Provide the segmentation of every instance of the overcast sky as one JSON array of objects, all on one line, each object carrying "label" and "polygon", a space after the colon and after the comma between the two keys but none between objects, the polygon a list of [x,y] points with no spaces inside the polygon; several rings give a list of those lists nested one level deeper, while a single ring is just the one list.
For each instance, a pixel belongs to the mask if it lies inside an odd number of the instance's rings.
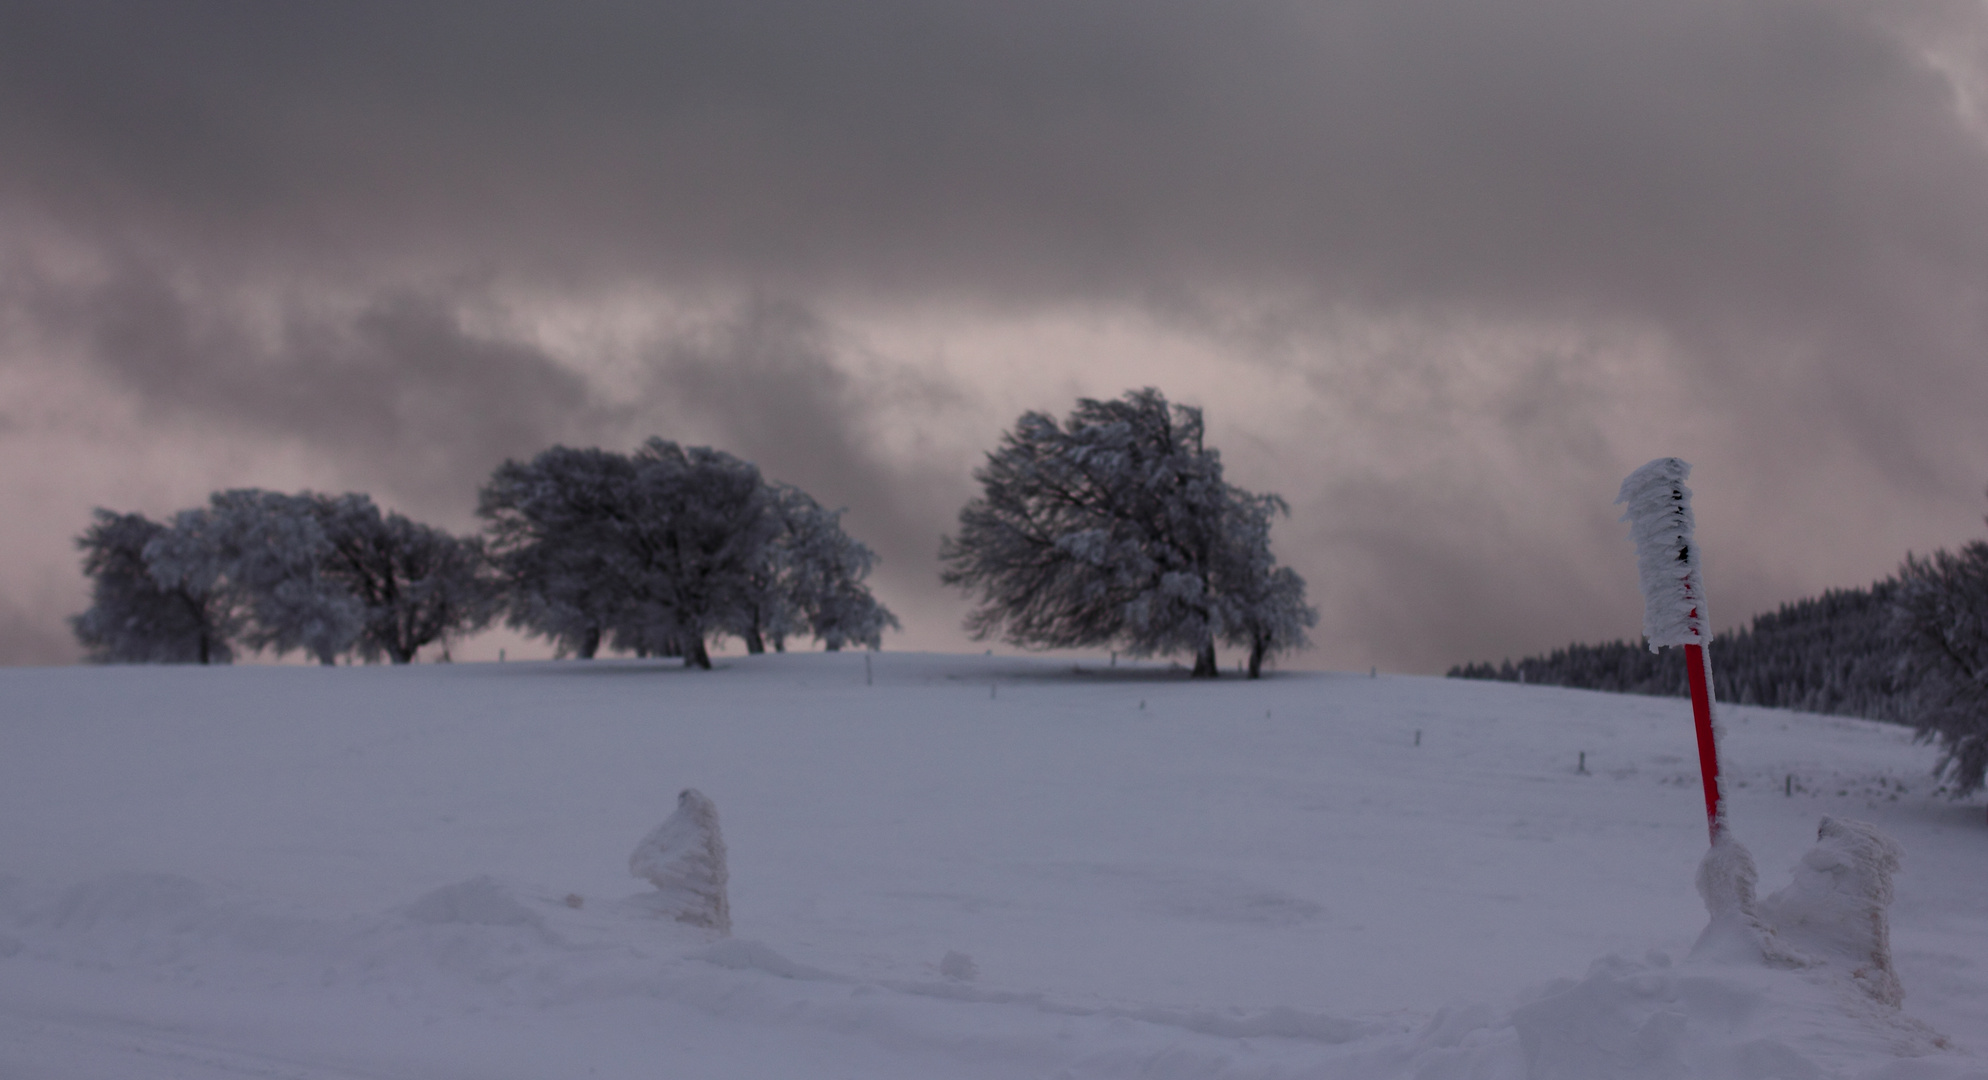
[{"label": "overcast sky", "polygon": [[1474,0],[849,2],[116,4],[55,0],[0,6],[0,662],[65,663],[79,655],[63,619],[88,604],[73,542],[95,505],[162,516],[229,486],[362,492],[420,519],[469,530],[478,486],[500,462],[561,443],[630,450],[649,434],[730,451],[848,511],[846,527],[883,554],[876,591],[906,622],[887,648],[965,649],[965,600],[937,585],[937,546],[974,490],[971,470],[1019,414],[1149,385],[1203,409],[1232,482],[1290,500],[1272,542],[1322,610],[1314,648],[1291,666],[1422,671],[1640,632],[1634,556],[1611,502],[1623,475],[1660,454],[1691,460],[1712,613],[1723,627],[1800,596],[1887,576],[1904,555],[1979,537],[1988,497],[1988,10],[1972,0]]}]

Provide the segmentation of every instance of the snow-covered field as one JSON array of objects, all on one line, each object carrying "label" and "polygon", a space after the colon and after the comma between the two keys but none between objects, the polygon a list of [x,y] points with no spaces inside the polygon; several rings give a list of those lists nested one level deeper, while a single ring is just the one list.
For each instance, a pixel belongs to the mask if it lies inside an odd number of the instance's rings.
[{"label": "snow-covered field", "polygon": [[[1902,1014],[1869,1000],[1831,963],[1800,970],[1690,953],[1707,917],[1692,881],[1706,843],[1687,702],[1426,678],[1299,674],[1199,685],[1164,672],[985,657],[847,653],[734,658],[705,674],[659,662],[529,663],[379,668],[79,668],[0,671],[0,1078],[282,1078],[1113,1077],[1988,1077],[1988,832],[1981,807],[1932,795],[1932,753],[1899,730],[1861,721],[1727,707],[1734,827],[1759,862],[1763,895],[1785,884],[1825,814],[1873,822],[1904,847],[1890,931],[1906,996]],[[627,860],[688,786],[716,802],[730,857],[731,938],[654,917]]]}]

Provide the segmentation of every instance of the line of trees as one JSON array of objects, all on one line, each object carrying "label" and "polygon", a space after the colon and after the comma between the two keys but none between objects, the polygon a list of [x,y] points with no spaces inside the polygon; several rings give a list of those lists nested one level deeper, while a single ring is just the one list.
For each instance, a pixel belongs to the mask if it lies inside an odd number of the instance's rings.
[{"label": "line of trees", "polygon": [[[1715,696],[1721,701],[1894,721],[1907,719],[1900,668],[1902,642],[1889,623],[1896,582],[1884,581],[1863,589],[1833,590],[1755,617],[1748,627],[1716,634],[1711,646]],[[1448,676],[1665,696],[1687,696],[1688,686],[1682,650],[1651,652],[1640,638],[1595,644],[1571,644],[1546,654],[1498,664],[1476,663],[1450,668]]]},{"label": "line of trees", "polygon": [[[1941,550],[1923,558],[1909,553],[1896,574],[1865,589],[1835,590],[1756,617],[1748,628],[1716,635],[1710,647],[1716,695],[1723,701],[1854,716],[1911,725],[1943,751],[1938,770],[1956,797],[1988,787],[1988,542],[1973,541],[1956,552]],[[1452,667],[1449,676],[1671,696],[1688,694],[1682,649],[1651,653],[1642,642],[1615,641],[1598,645],[1573,644],[1544,656]]]},{"label": "line of trees", "polygon": [[[632,454],[560,446],[498,468],[478,494],[483,535],[460,538],[377,509],[367,497],[228,490],[164,523],[104,510],[78,541],[93,588],[92,607],[71,622],[95,661],[225,663],[240,649],[304,652],[328,664],[345,655],[407,663],[422,646],[481,629],[495,620],[554,642],[562,654],[592,659],[603,647],[708,668],[711,637],[735,635],[755,654],[806,634],[833,651],[850,644],[880,648],[882,632],[899,624],[865,586],[877,555],[842,531],[839,516],[796,487],[766,480],[754,465],[721,451],[651,439]],[[1067,420],[1026,412],[975,474],[983,490],[961,510],[959,534],[941,539],[942,581],[977,598],[967,629],[1029,648],[1115,647],[1134,656],[1188,653],[1196,677],[1216,677],[1218,643],[1244,648],[1251,679],[1271,657],[1302,647],[1317,619],[1300,576],[1271,555],[1270,524],[1289,510],[1280,496],[1252,493],[1225,481],[1219,452],[1205,445],[1203,414],[1146,387],[1110,401],[1081,399]]]},{"label": "line of trees", "polygon": [[503,600],[497,581],[485,571],[481,540],[457,536],[378,509],[366,495],[285,494],[244,488],[214,493],[206,506],[180,511],[167,523],[101,509],[78,542],[92,586],[92,607],[72,619],[72,628],[93,661],[227,663],[239,649],[304,652],[329,665],[340,655],[407,663],[420,648],[450,635],[486,626]]},{"label": "line of trees", "polygon": [[165,522],[100,509],[78,543],[92,588],[92,606],[71,623],[91,659],[102,662],[227,663],[242,649],[305,653],[328,665],[342,656],[407,664],[422,647],[483,629],[495,620],[556,643],[562,654],[592,658],[602,646],[646,656],[682,656],[687,665],[710,667],[707,641],[715,634],[736,634],[756,653],[808,634],[834,650],[850,644],[880,647],[882,630],[899,625],[864,585],[877,556],[841,531],[839,517],[796,488],[764,480],[755,466],[722,452],[652,439],[633,454],[553,447],[528,462],[505,462],[479,493],[485,536],[457,536],[378,509],[366,495],[285,494],[251,489],[225,491]]}]

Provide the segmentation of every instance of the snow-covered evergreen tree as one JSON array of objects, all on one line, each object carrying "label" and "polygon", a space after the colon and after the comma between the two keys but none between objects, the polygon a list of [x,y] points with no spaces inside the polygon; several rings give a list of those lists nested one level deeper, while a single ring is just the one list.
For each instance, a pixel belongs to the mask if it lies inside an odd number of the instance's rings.
[{"label": "snow-covered evergreen tree", "polygon": [[1938,741],[1944,753],[1941,767],[1957,794],[1970,794],[1988,783],[1988,542],[1974,541],[1953,554],[1942,549],[1925,558],[1909,555],[1900,569],[1895,597],[1895,626],[1904,643],[1904,675],[1913,689],[1909,704],[1909,718],[1926,738]]},{"label": "snow-covered evergreen tree", "polygon": [[[1833,590],[1755,616],[1748,626],[1718,633],[1708,648],[1714,664],[1715,696],[1721,701],[1905,722],[1910,714],[1908,683],[1900,669],[1904,654],[1903,640],[1894,625],[1893,608],[1898,582],[1885,579],[1866,588]],[[1450,668],[1449,676],[1666,696],[1689,694],[1682,651],[1650,652],[1641,641],[1617,641],[1593,645],[1575,644],[1503,664],[1473,663]]]},{"label": "snow-covered evergreen tree", "polygon": [[169,527],[138,514],[120,514],[98,508],[94,522],[76,542],[84,554],[84,571],[91,581],[92,607],[71,619],[71,627],[92,661],[112,663],[229,663],[233,655],[231,641],[241,628],[241,616],[225,590],[197,588],[198,583],[164,582],[154,575],[145,551]]},{"label": "snow-covered evergreen tree", "polygon": [[[979,604],[966,623],[978,638],[1000,632],[1010,642],[1030,647],[1095,647],[1115,642],[1134,655],[1189,651],[1196,676],[1215,677],[1217,640],[1260,636],[1265,653],[1302,641],[1302,583],[1294,574],[1276,575],[1267,560],[1268,502],[1224,482],[1218,451],[1205,447],[1200,410],[1170,403],[1151,387],[1114,401],[1080,400],[1067,422],[1036,411],[1024,414],[976,474],[984,493],[961,510],[959,535],[942,541],[943,582],[978,595]],[[1257,542],[1260,519],[1264,559],[1235,547]],[[1255,612],[1256,632],[1243,626],[1245,612]]]},{"label": "snow-covered evergreen tree", "polygon": [[361,494],[305,496],[329,542],[320,563],[321,574],[361,604],[363,627],[352,647],[369,663],[383,656],[398,664],[411,662],[421,646],[483,628],[494,615],[499,597],[495,580],[485,572],[481,539],[456,537],[393,512],[383,516],[370,498]]}]

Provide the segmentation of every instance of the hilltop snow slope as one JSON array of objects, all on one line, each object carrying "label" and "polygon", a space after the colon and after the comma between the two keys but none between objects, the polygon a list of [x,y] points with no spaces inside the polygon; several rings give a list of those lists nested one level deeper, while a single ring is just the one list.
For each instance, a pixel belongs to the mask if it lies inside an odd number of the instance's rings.
[{"label": "hilltop snow slope", "polygon": [[[705,674],[663,663],[591,662],[368,668],[81,668],[0,671],[0,1078],[81,1078],[1002,1077],[1988,1077],[1988,836],[1981,809],[1932,796],[1930,750],[1877,723],[1728,707],[1733,826],[1759,862],[1763,895],[1786,883],[1825,814],[1874,822],[1904,848],[1890,930],[1906,998],[1902,1013],[1873,1003],[1833,969],[1780,969],[1691,948],[1708,919],[1692,882],[1706,842],[1685,702],[1432,678],[1301,675],[1195,684],[1169,673],[995,658],[881,654],[821,654],[736,658]],[[729,852],[732,938],[654,918],[627,860],[688,786],[716,802]]]}]

